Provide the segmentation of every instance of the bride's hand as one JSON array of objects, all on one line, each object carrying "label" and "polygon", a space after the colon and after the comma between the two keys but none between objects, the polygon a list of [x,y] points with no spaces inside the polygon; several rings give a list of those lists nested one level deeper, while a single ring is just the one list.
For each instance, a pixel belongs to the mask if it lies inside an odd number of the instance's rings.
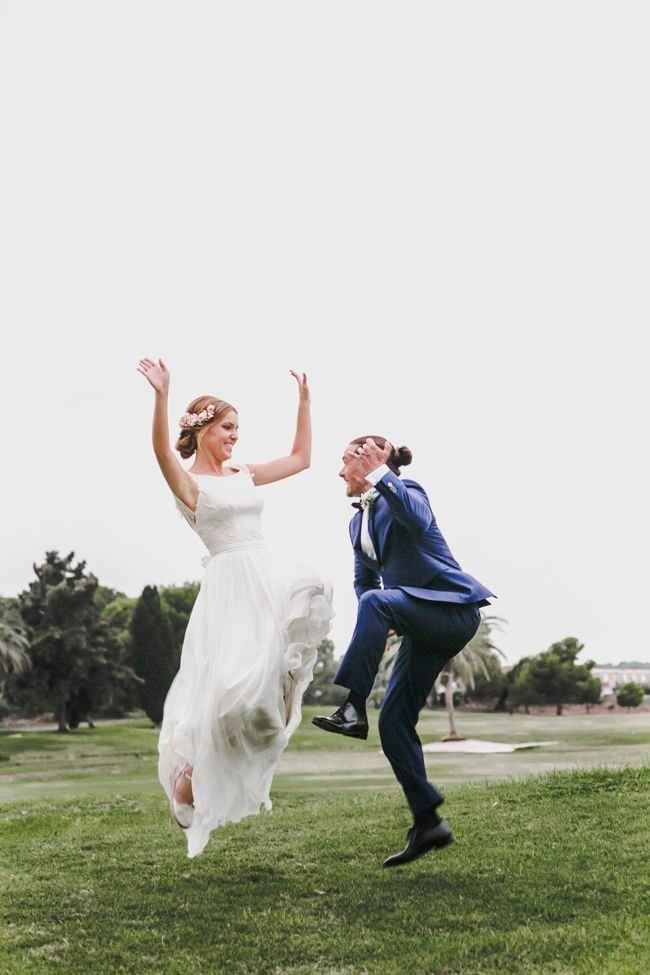
[{"label": "bride's hand", "polygon": [[137,371],[144,375],[156,392],[163,394],[167,393],[169,388],[170,374],[168,368],[160,357],[157,363],[150,359],[146,358],[139,361]]},{"label": "bride's hand", "polygon": [[301,401],[309,401],[310,397],[310,393],[307,380],[306,373],[299,374],[292,370],[290,370],[290,374],[295,378],[298,385],[299,395]]}]

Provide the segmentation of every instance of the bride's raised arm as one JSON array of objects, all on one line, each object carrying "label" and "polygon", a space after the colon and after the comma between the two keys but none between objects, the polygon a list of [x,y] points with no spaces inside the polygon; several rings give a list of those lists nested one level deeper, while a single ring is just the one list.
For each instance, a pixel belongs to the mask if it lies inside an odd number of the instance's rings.
[{"label": "bride's raised arm", "polygon": [[298,385],[299,400],[296,432],[291,452],[288,456],[279,458],[265,463],[248,465],[255,482],[258,486],[274,482],[296,474],[308,468],[311,461],[311,439],[310,396],[306,373],[299,374],[290,370]]},{"label": "bride's raised arm", "polygon": [[157,363],[146,358],[139,361],[137,369],[149,381],[155,392],[155,401],[152,434],[153,449],[160,468],[173,494],[183,502],[190,510],[195,511],[198,497],[198,488],[195,481],[188,475],[179,462],[170,443],[168,413],[168,400],[170,373],[163,360],[159,358]]}]

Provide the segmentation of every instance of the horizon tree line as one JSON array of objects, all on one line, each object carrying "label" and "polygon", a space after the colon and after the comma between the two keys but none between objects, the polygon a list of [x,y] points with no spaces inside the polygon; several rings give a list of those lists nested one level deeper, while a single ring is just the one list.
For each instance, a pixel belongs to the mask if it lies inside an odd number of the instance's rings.
[{"label": "horizon tree line", "polygon": [[[161,723],[165,696],[178,668],[185,630],[200,584],[194,581],[172,586],[146,585],[139,597],[130,597],[102,584],[72,552],[63,557],[56,551],[47,551],[43,563],[34,565],[34,578],[17,597],[0,597],[0,717],[12,713],[33,714],[51,710],[62,733],[99,714],[120,716],[140,707],[156,727]],[[495,639],[505,620],[485,613],[476,635],[464,650],[447,663],[442,673],[443,701],[449,716],[449,738],[460,738],[456,725],[455,707],[467,696],[501,711],[552,704],[560,716],[567,703],[582,703],[588,708],[601,699],[601,681],[591,673],[595,662],[577,663],[577,657],[585,648],[575,637],[567,637],[540,653],[523,657],[506,673],[502,667],[504,656]],[[304,703],[338,704],[347,692],[332,683],[337,666],[334,643],[326,638],[319,646],[313,681],[305,693]],[[401,640],[391,633],[370,700],[378,707],[382,702]],[[619,689],[618,702],[621,707],[637,707],[643,700],[643,688],[633,685]],[[435,687],[429,699],[430,706],[437,704]]]}]

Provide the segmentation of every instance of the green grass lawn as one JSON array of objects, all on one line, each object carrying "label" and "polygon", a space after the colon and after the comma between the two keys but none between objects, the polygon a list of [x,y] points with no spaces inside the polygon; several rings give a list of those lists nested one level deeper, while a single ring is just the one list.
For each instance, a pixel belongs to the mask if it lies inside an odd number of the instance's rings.
[{"label": "green grass lawn", "polygon": [[[381,859],[401,846],[409,818],[397,794],[368,791],[274,794],[274,812],[216,831],[203,857],[187,860],[182,832],[169,821],[161,795],[138,792],[101,799],[8,802],[2,808],[0,964],[1,975],[20,973],[215,973],[269,975],[492,975],[643,975],[650,970],[650,768],[562,773],[496,784],[450,787],[445,811],[457,834],[457,845],[396,871],[382,870]],[[120,730],[125,743],[138,741],[138,728]],[[54,759],[58,745],[46,753]]]},{"label": "green grass lawn", "polygon": [[[405,804],[379,748],[375,711],[367,743],[324,734],[310,724],[316,708],[309,708],[284,757],[273,788],[274,812],[215,832],[204,856],[187,861],[182,832],[170,822],[156,776],[157,732],[142,718],[61,735],[54,732],[0,732],[0,881],[4,893],[0,927],[0,974],[53,972],[256,973],[303,975],[446,975],[480,973],[542,975],[645,975],[650,972],[650,768],[650,716],[646,713],[550,716],[460,713],[459,725],[467,736],[502,741],[553,741],[549,747],[506,755],[431,755],[426,759],[432,780],[443,785],[449,798],[445,810],[458,836],[455,847],[398,871],[381,870],[382,859],[402,846],[409,821]],[[423,741],[441,739],[447,727],[444,712],[424,712],[419,728]],[[591,770],[548,774],[557,768]]]},{"label": "green grass lawn", "polygon": [[[144,719],[98,726],[94,731],[84,727],[64,736],[53,732],[0,733],[0,778],[0,802],[41,798],[108,797],[125,792],[159,794],[156,772],[156,730]],[[429,755],[426,762],[433,780],[445,786],[458,783],[492,781],[574,767],[615,766],[646,763],[650,749],[650,717],[649,713],[569,714],[562,717],[460,713],[458,721],[466,736],[511,742],[544,740],[555,743],[541,749],[505,755]],[[367,743],[326,734],[311,725],[310,717],[322,708],[309,707],[283,759],[275,783],[276,793],[388,790],[399,796],[390,768],[380,751],[376,711],[370,711],[371,732]],[[441,739],[447,728],[444,711],[424,711],[418,728],[423,741]]]}]

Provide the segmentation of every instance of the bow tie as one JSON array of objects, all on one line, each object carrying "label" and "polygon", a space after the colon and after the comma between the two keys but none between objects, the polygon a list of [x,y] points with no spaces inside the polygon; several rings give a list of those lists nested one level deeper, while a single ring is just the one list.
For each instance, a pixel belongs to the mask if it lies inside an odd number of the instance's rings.
[{"label": "bow tie", "polygon": [[379,495],[379,492],[373,488],[372,489],[362,494],[358,502],[353,502],[352,506],[357,509],[362,511],[370,507]]}]

